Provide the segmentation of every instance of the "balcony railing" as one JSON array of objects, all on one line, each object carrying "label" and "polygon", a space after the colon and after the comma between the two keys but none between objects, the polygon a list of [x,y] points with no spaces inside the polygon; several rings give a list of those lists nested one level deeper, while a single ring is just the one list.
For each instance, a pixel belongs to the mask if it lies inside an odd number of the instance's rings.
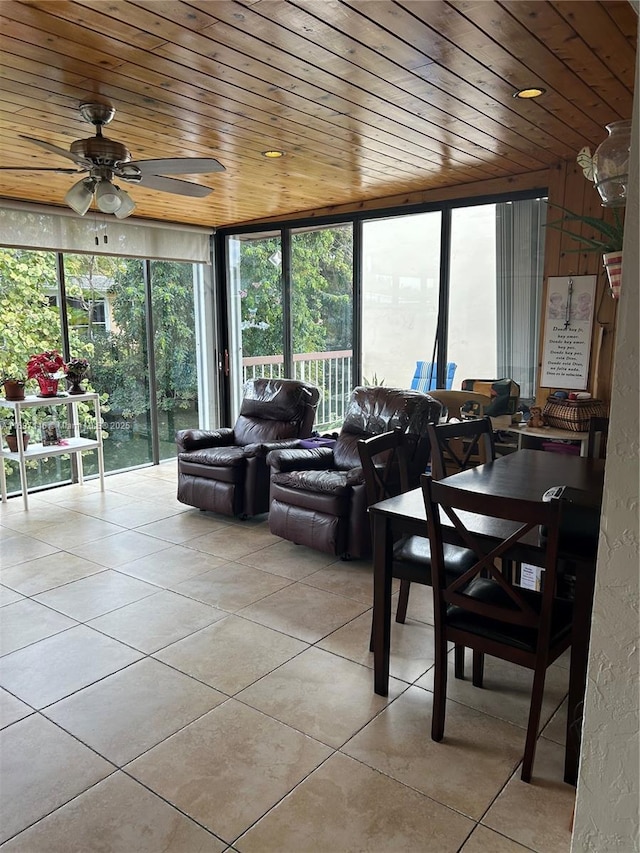
[{"label": "balcony railing", "polygon": [[[352,350],[294,354],[294,374],[293,378],[311,383],[320,389],[321,395],[316,417],[315,428],[319,431],[324,431],[341,426],[344,419],[346,408],[352,389]],[[282,354],[273,356],[260,356],[243,358],[243,381],[255,378],[281,378],[284,373],[284,360]]]}]

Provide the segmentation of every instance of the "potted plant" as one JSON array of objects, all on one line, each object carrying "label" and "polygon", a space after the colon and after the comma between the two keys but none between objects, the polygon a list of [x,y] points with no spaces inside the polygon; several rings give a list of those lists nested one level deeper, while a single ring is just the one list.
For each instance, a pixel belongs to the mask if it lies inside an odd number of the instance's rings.
[{"label": "potted plant", "polygon": [[5,375],[2,379],[4,387],[5,398],[10,401],[23,400],[25,397],[25,388],[26,380],[24,376],[16,373],[17,374]]},{"label": "potted plant", "polygon": [[46,397],[54,397],[58,395],[58,385],[59,379],[65,375],[65,366],[64,359],[56,349],[35,354],[30,357],[27,364],[27,374],[29,379],[36,379],[40,388],[40,392],[39,396]]},{"label": "potted plant", "polygon": [[[18,452],[18,440],[15,423],[13,423],[5,437],[8,447],[11,452]],[[27,448],[30,439],[30,435],[23,426],[22,434],[23,450]]]},{"label": "potted plant", "polygon": [[[613,221],[607,221],[591,216],[574,213],[561,206],[548,203],[549,207],[555,207],[563,211],[564,216],[560,219],[545,223],[547,227],[554,228],[566,234],[583,245],[573,250],[568,250],[577,252],[584,251],[601,253],[608,277],[611,291],[613,298],[619,298],[622,269],[622,252],[624,228],[624,224],[618,208],[613,208]],[[574,222],[586,225],[595,232],[590,236],[575,233],[568,225]]]},{"label": "potted plant", "polygon": [[85,358],[73,357],[65,365],[65,369],[68,382],[70,382],[69,393],[73,395],[85,393],[85,389],[80,384],[86,376],[89,368],[89,361]]}]

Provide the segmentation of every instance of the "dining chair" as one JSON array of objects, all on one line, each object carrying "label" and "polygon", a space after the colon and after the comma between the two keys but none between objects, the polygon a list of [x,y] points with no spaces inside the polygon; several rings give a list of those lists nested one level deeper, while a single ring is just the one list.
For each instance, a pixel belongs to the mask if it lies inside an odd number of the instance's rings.
[{"label": "dining chair", "polygon": [[427,430],[431,444],[431,468],[433,478],[438,480],[488,461],[493,461],[496,457],[494,437],[491,420],[489,416],[481,418],[441,424],[429,424]]},{"label": "dining chair", "polygon": [[[408,459],[411,454],[407,446],[407,437],[400,428],[359,441],[358,446],[367,492],[367,500],[370,505],[402,493],[418,486],[418,482],[410,482]],[[396,614],[396,622],[405,623],[411,581],[431,586],[431,561],[429,538],[413,535],[398,539],[393,546],[392,576],[400,580],[400,591]],[[473,553],[454,545],[445,545],[445,558],[448,573],[457,576],[466,570],[474,561]],[[456,649],[456,677],[464,677],[464,648]],[[373,630],[369,648],[373,651]]]},{"label": "dining chair", "polygon": [[605,458],[608,435],[609,418],[605,417],[591,417],[589,423],[587,450],[587,456],[590,458]]},{"label": "dining chair", "polygon": [[[524,782],[530,782],[535,753],[547,667],[571,645],[572,603],[556,597],[556,588],[561,502],[525,501],[462,489],[422,476],[422,481],[431,549],[435,634],[434,694],[431,734],[433,740],[440,741],[444,738],[447,673],[447,642],[453,643],[533,670],[533,683],[521,777]],[[540,541],[542,527],[546,530],[543,591],[539,593],[513,585],[503,573],[497,562],[527,544],[526,539]],[[443,515],[448,518],[447,534],[453,525],[456,537],[475,554],[474,564],[462,575],[453,579],[445,571]],[[499,538],[491,549],[482,542],[481,528]],[[468,513],[474,513],[475,519],[470,523]]]}]

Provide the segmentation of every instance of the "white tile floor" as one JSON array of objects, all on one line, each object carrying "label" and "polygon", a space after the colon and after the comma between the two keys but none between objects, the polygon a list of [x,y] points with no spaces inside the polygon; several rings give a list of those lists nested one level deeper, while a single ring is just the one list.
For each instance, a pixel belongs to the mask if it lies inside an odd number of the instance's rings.
[{"label": "white tile floor", "polygon": [[529,703],[530,676],[524,671],[489,658],[484,690],[450,678],[445,740],[438,745],[430,740],[432,641],[430,589],[413,585],[406,625],[393,625],[390,696],[385,699],[373,693],[372,656],[368,651],[372,578],[368,561],[344,563],[272,537],[264,517],[240,523],[177,504],[174,462],[107,478],[104,495],[95,481],[32,495],[28,513],[17,498],[0,509],[0,714],[1,724],[0,847],[4,853],[215,853],[344,853],[348,851],[462,853],[567,853],[575,789],[562,783],[564,699],[568,675],[566,659],[550,668],[533,782],[527,786],[518,779]]}]

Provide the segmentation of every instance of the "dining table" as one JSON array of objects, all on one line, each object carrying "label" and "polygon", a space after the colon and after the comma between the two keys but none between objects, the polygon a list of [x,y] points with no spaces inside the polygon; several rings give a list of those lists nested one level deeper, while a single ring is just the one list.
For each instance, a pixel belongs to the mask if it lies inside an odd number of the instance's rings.
[{"label": "dining table", "polygon": [[[579,490],[596,511],[585,515],[586,529],[581,532],[573,530],[562,536],[559,557],[575,572],[574,613],[572,629],[564,776],[566,782],[576,785],[580,750],[582,707],[585,689],[596,565],[599,509],[601,503],[604,478],[604,460],[549,453],[545,451],[523,449],[470,469],[446,477],[443,481],[452,486],[485,494],[541,502],[546,492],[554,487],[565,486]],[[373,613],[374,689],[377,694],[388,696],[391,622],[393,543],[401,534],[428,537],[425,506],[421,487],[369,506],[372,522],[374,581]],[[515,559],[544,568],[546,540],[539,530],[529,533]],[[465,519],[465,523],[490,547],[503,535],[505,522],[483,516]],[[443,537],[448,543],[459,544],[454,528],[448,519],[443,519]]]}]

